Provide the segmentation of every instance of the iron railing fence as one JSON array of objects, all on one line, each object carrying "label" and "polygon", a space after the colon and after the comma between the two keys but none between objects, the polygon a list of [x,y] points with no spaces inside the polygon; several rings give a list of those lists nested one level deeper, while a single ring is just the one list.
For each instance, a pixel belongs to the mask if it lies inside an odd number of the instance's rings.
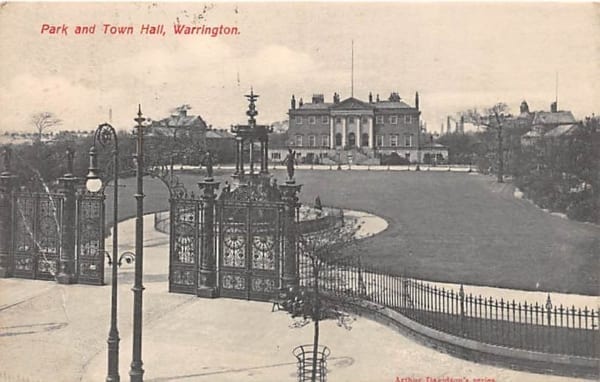
[{"label": "iron railing fence", "polygon": [[[421,324],[447,333],[489,344],[545,353],[600,358],[600,330],[599,326],[600,308],[557,305],[552,304],[550,294],[544,302],[517,301],[513,299],[495,298],[465,293],[463,285],[456,289],[382,271],[356,262],[347,260],[329,264],[322,264],[319,273],[320,289],[338,299],[363,299],[391,309]],[[304,255],[299,257],[300,285],[311,289],[314,283],[313,264]]]}]

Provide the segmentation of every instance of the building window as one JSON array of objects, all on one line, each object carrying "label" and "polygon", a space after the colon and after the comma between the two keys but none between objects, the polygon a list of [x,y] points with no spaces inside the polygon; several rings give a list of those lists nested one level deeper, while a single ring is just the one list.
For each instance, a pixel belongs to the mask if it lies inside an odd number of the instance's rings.
[{"label": "building window", "polygon": [[338,117],[334,120],[336,120],[336,123],[341,123],[341,119],[342,118]]},{"label": "building window", "polygon": [[409,161],[410,163],[410,152],[406,152],[405,155],[405,159]]},{"label": "building window", "polygon": [[309,135],[308,140],[308,146],[311,147],[315,147],[316,145],[316,139],[315,135]]},{"label": "building window", "polygon": [[356,137],[355,133],[352,132],[348,134],[348,145],[349,147],[353,147],[356,146]]},{"label": "building window", "polygon": [[335,136],[335,145],[337,146],[341,146],[342,144],[342,135],[341,133],[337,133]]},{"label": "building window", "polygon": [[324,147],[329,147],[330,143],[329,145],[329,135],[322,135],[322,140],[321,140],[323,148]]},{"label": "building window", "polygon": [[302,124],[302,117],[300,116],[296,116],[295,119],[295,123],[298,124]]},{"label": "building window", "polygon": [[327,116],[322,116],[321,118],[321,122],[324,123],[324,124],[329,122],[329,117]]},{"label": "building window", "polygon": [[382,147],[383,145],[384,140],[384,136],[382,135],[377,135],[376,138],[376,143],[377,147]]},{"label": "building window", "polygon": [[411,115],[405,115],[404,118],[404,122],[408,124],[412,122]]},{"label": "building window", "polygon": [[367,117],[363,117],[362,120],[362,124],[368,124],[368,119]]},{"label": "building window", "polygon": [[390,146],[395,147],[399,146],[398,145],[398,135],[396,134],[394,134],[390,136]]},{"label": "building window", "polygon": [[412,147],[412,135],[405,135],[404,138],[404,145],[407,147]]},{"label": "building window", "polygon": [[380,115],[376,116],[376,123],[379,124],[383,124],[384,122],[384,117]]},{"label": "building window", "polygon": [[280,160],[281,158],[281,153],[279,152],[272,152],[271,154],[271,158],[274,160]]},{"label": "building window", "polygon": [[390,116],[389,119],[390,123],[393,124],[397,124],[398,120],[397,116]]},{"label": "building window", "polygon": [[309,116],[308,119],[308,123],[311,124],[316,124],[316,117],[314,116]]},{"label": "building window", "polygon": [[302,135],[296,135],[295,138],[295,142],[296,146],[302,146]]},{"label": "building window", "polygon": [[363,147],[367,147],[369,144],[369,134],[365,133],[364,132],[361,136],[361,146]]},{"label": "building window", "polygon": [[354,117],[347,117],[347,124],[353,124],[354,122]]}]

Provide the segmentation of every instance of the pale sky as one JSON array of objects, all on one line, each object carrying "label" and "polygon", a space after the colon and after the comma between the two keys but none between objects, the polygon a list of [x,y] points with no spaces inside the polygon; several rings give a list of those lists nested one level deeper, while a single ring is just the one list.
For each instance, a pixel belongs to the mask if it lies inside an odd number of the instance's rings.
[{"label": "pale sky", "polygon": [[[336,90],[343,98],[350,97],[351,43],[354,39],[354,96],[367,101],[369,90],[385,99],[395,90],[412,106],[415,90],[420,92],[422,116],[430,131],[438,131],[446,116],[474,106],[483,107],[503,101],[516,113],[521,100],[526,99],[532,110],[548,110],[555,96],[555,79],[558,71],[559,109],[572,110],[578,119],[600,111],[600,6],[589,3],[569,4],[384,3],[376,4],[350,3],[216,3],[204,12],[204,4],[172,3],[8,3],[0,8],[0,109],[0,132],[8,130],[33,131],[29,116],[40,111],[52,111],[64,121],[60,129],[91,130],[107,120],[111,108],[115,127],[125,129],[133,125],[137,104],[141,103],[144,114],[154,119],[165,118],[171,108],[185,103],[192,106],[191,114],[199,114],[211,125],[222,128],[245,121],[246,100],[243,96],[253,86],[258,95],[259,124],[286,119],[291,93],[308,101],[313,93],[323,93],[328,102]],[[241,34],[233,36],[178,36],[173,34],[173,23],[190,25],[237,26]],[[135,27],[134,36],[112,36],[101,33],[103,23]],[[141,36],[138,31],[143,23],[164,24],[166,36]],[[68,36],[40,34],[43,23],[69,26]],[[75,25],[96,25],[95,35],[74,35]]]}]

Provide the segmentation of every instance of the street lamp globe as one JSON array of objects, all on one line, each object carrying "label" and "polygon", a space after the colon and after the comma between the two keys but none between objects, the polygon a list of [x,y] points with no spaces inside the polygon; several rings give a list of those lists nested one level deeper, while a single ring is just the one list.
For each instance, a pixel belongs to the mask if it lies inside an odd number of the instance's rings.
[{"label": "street lamp globe", "polygon": [[94,174],[90,174],[87,178],[86,184],[86,188],[89,192],[96,193],[100,191],[102,187],[102,183],[101,179]]}]

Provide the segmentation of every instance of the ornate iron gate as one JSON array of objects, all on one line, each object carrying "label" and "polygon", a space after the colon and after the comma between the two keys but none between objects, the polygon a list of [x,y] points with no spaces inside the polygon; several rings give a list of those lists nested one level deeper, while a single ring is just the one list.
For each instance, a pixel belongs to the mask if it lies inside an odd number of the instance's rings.
[{"label": "ornate iron gate", "polygon": [[221,296],[257,300],[269,300],[282,285],[281,262],[283,250],[283,224],[284,204],[276,202],[243,202],[226,200],[217,204],[218,236],[217,254],[218,258],[218,285]]},{"label": "ornate iron gate", "polygon": [[201,256],[204,221],[204,205],[201,200],[193,199],[189,199],[171,198],[170,237],[170,248],[169,291],[172,292],[196,294],[198,285],[198,275]]},{"label": "ornate iron gate", "polygon": [[105,211],[104,206],[104,194],[94,194],[85,192],[78,195],[77,202],[77,225],[76,270],[77,282],[83,284],[104,285],[104,263],[105,259],[104,238]]},{"label": "ornate iron gate", "polygon": [[13,211],[15,224],[13,247],[12,273],[14,277],[53,280],[57,274],[58,262],[60,255],[63,200],[63,195],[57,194],[19,193],[15,195],[15,207]]}]

